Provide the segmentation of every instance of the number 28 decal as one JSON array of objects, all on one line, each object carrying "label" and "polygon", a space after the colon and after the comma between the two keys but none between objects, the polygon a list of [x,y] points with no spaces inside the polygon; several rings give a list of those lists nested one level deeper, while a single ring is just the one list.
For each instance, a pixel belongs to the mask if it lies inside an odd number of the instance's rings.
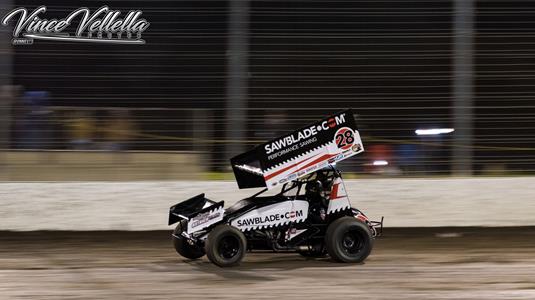
[{"label": "number 28 decal", "polygon": [[351,128],[347,127],[343,127],[343,128],[338,129],[336,133],[335,134],[335,142],[338,148],[343,150],[348,149],[354,144],[355,140],[355,134],[353,130]]}]

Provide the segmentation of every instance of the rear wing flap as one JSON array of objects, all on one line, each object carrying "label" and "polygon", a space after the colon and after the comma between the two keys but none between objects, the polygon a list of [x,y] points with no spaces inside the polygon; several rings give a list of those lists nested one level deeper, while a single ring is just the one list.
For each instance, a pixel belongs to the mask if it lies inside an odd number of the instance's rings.
[{"label": "rear wing flap", "polygon": [[190,220],[201,214],[220,209],[224,208],[224,201],[216,202],[206,198],[204,193],[203,193],[184,201],[177,204],[171,207],[169,213],[168,226],[182,220]]}]

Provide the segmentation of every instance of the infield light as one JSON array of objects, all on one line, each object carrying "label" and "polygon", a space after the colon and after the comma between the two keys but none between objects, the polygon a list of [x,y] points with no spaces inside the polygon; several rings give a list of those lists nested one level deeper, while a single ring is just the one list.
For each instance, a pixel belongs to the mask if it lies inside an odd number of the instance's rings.
[{"label": "infield light", "polygon": [[388,161],[384,160],[376,160],[371,163],[375,166],[384,166],[388,165]]},{"label": "infield light", "polygon": [[447,134],[455,131],[455,129],[451,128],[434,128],[432,129],[419,129],[415,130],[416,135],[434,135]]}]

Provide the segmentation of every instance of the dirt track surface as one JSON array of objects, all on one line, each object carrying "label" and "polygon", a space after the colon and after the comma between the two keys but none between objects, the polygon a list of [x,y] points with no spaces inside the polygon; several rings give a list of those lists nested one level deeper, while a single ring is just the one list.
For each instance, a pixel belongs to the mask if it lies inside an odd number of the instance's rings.
[{"label": "dirt track surface", "polygon": [[222,270],[208,262],[206,258],[192,262],[176,255],[170,243],[168,232],[78,232],[40,232],[24,233],[6,232],[0,233],[0,299],[269,299],[273,298],[282,299],[376,299],[535,299],[535,228],[512,229],[463,229],[426,230],[414,235],[412,230],[387,230],[386,236],[376,242],[373,253],[364,264],[350,265],[335,263],[328,259],[308,260],[296,254],[249,253],[240,267]]}]

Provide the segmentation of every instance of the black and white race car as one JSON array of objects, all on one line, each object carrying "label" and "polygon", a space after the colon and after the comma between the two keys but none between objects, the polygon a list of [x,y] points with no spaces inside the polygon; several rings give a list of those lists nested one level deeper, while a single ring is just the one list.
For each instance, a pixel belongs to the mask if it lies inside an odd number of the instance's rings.
[{"label": "black and white race car", "polygon": [[[346,110],[256,147],[252,150],[232,158],[231,163],[239,188],[265,187],[262,191],[225,209],[224,201],[214,202],[201,194],[170,207],[168,225],[178,223],[172,235],[174,247],[179,254],[190,259],[196,259],[206,255],[215,264],[221,267],[238,265],[247,251],[262,250],[272,250],[278,252],[295,251],[306,257],[323,257],[327,255],[338,262],[355,263],[365,260],[372,250],[374,238],[382,233],[382,222],[371,221],[359,210],[351,207],[340,172],[333,167],[336,163],[364,151],[351,110]],[[275,189],[280,189],[275,195],[264,196]]]}]

